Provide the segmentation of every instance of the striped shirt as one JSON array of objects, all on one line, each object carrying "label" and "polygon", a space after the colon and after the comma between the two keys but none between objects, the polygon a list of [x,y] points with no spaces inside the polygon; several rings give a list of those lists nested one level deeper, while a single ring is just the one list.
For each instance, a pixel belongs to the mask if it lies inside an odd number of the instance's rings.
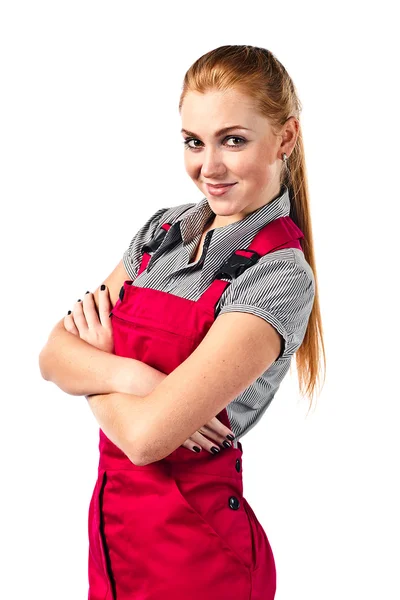
[{"label": "striped shirt", "polygon": [[[189,259],[194,254],[204,230],[215,215],[205,197],[198,202],[158,209],[136,233],[123,255],[123,264],[134,285],[165,291],[190,300],[197,300],[212,282],[219,266],[237,249],[248,247],[258,231],[269,222],[282,216],[290,216],[290,200],[288,187],[283,184],[278,195],[268,203],[254,211],[241,220],[209,231],[204,240],[202,255],[198,261],[188,264]],[[282,337],[283,345],[281,353],[268,369],[226,407],[235,440],[233,444],[237,448],[237,441],[252,429],[261,418],[271,402],[290,366],[291,359],[303,341],[315,295],[315,282],[313,272],[301,249],[287,248],[270,252],[232,281],[224,291],[215,307],[215,316],[234,311],[251,313],[269,322]],[[153,252],[147,268],[136,278],[142,256],[142,247],[152,239],[158,228],[165,222],[172,224],[160,246]]]}]

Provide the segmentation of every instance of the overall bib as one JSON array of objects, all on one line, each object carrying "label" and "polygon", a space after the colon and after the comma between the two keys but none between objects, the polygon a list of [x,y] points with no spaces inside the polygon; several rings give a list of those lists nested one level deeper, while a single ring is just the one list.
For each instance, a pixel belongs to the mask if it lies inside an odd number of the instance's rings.
[{"label": "overall bib", "polygon": [[[242,468],[242,444],[237,442],[238,447],[223,448],[215,456],[203,448],[199,454],[181,446],[161,460],[142,466],[134,465],[120,449],[110,441],[100,428],[98,476],[90,502],[88,520],[89,547],[88,566],[89,585],[88,600],[273,600],[276,588],[276,574],[274,558],[266,533],[243,495]],[[167,374],[180,365],[198,346],[215,320],[215,307],[223,292],[230,283],[220,278],[233,279],[267,253],[280,248],[302,248],[299,241],[304,235],[289,216],[273,220],[257,233],[247,249],[236,250],[221,266],[211,284],[196,302],[165,292],[133,285],[131,280],[125,281],[111,315],[114,336],[115,354],[140,360]],[[151,256],[146,250],[155,251],[171,225],[165,222],[150,243],[145,246],[138,275],[146,268]],[[231,428],[226,408],[216,415],[222,423]]]}]

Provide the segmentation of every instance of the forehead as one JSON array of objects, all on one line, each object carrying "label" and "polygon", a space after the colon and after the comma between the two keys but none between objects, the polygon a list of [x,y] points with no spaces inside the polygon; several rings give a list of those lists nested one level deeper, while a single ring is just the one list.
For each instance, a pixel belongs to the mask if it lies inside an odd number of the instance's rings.
[{"label": "forehead", "polygon": [[245,94],[235,90],[229,90],[227,91],[210,91],[203,93],[191,91],[185,97],[181,110],[182,128],[198,133],[208,131],[213,132],[228,126],[239,124],[249,129],[256,130],[261,128],[265,129],[267,119],[257,112],[253,100]]}]

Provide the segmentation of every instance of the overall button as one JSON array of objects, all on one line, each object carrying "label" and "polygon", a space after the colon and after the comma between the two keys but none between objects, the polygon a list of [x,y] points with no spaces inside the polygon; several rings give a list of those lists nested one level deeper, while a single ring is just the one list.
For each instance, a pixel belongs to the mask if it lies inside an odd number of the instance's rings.
[{"label": "overall button", "polygon": [[241,465],[240,464],[240,459],[236,459],[236,462],[235,467],[238,473],[239,472],[240,472]]},{"label": "overall button", "polygon": [[229,507],[234,510],[236,510],[240,507],[240,503],[238,499],[234,496],[231,496],[229,499]]}]

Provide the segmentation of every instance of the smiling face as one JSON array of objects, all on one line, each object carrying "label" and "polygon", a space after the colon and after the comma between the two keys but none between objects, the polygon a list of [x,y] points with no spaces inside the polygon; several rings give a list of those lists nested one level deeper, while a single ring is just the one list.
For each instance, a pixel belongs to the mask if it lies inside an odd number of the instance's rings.
[{"label": "smiling face", "polygon": [[[224,92],[214,91],[205,93],[189,92],[185,97],[181,110],[183,137],[186,141],[184,156],[185,168],[188,174],[207,199],[212,210],[217,215],[212,226],[219,227],[242,219],[247,215],[270,201],[280,193],[280,171],[283,166],[282,157],[283,151],[289,156],[295,144],[297,125],[296,119],[290,118],[282,129],[279,136],[274,135],[269,120],[259,114],[248,96],[235,90]],[[226,189],[225,193],[219,196],[212,195],[206,183],[236,183]],[[228,131],[220,132],[220,130],[232,126],[236,126]]]}]

